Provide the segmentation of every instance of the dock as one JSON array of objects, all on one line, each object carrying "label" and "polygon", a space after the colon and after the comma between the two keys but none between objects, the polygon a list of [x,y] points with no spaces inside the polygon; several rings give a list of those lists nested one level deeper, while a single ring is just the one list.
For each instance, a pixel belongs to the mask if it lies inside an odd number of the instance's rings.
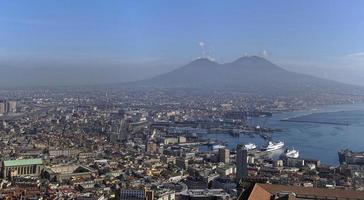
[{"label": "dock", "polygon": [[347,126],[351,125],[349,123],[339,122],[331,122],[319,121],[305,120],[289,119],[283,119],[279,121],[291,122],[304,123],[309,123],[322,124],[337,125],[343,126]]}]

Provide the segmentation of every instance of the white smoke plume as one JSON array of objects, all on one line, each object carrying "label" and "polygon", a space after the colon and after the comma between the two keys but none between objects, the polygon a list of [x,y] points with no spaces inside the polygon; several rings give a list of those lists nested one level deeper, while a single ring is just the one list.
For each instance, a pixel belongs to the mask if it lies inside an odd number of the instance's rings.
[{"label": "white smoke plume", "polygon": [[266,57],[269,55],[268,51],[264,49],[261,53],[261,56]]},{"label": "white smoke plume", "polygon": [[213,55],[212,56],[213,52],[214,49],[213,48],[207,45],[206,44],[205,42],[201,41],[199,42],[198,43],[198,44],[201,49],[201,57],[199,58],[205,58],[209,59],[213,61],[215,61],[215,59]]}]

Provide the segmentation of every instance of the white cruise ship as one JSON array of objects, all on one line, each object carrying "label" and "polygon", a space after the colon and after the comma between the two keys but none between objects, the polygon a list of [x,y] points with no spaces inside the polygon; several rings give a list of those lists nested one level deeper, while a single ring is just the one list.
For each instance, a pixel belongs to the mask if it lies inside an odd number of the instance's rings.
[{"label": "white cruise ship", "polygon": [[245,149],[250,150],[256,149],[256,145],[253,143],[249,143],[244,145]]},{"label": "white cruise ship", "polygon": [[299,156],[299,151],[294,149],[294,148],[291,150],[287,149],[285,153],[285,156],[289,158],[298,158]]},{"label": "white cruise ship", "polygon": [[283,148],[284,144],[284,142],[275,142],[269,141],[267,145],[264,146],[262,150],[267,151],[272,151],[277,150]]},{"label": "white cruise ship", "polygon": [[218,145],[213,145],[212,147],[213,151],[216,151],[221,148],[225,148],[225,146],[224,145],[216,144]]}]

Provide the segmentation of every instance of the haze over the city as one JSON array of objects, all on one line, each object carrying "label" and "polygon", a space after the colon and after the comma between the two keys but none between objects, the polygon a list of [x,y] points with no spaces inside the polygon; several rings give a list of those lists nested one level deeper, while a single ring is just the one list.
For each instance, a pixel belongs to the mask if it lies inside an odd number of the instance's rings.
[{"label": "haze over the city", "polygon": [[290,71],[301,72],[319,77],[357,85],[364,85],[364,5],[364,1],[313,1],[296,1],[284,0],[278,4],[273,1],[196,1],[192,0],[180,1],[82,1],[51,1],[47,0],[31,1],[1,0],[0,5],[0,86],[75,85],[117,83],[148,78],[180,67],[200,57],[205,57],[220,63],[228,63],[244,55],[259,55]]},{"label": "haze over the city", "polygon": [[282,0],[278,1],[258,0],[34,0],[0,0],[0,200],[65,200],[316,200],[331,199],[364,200],[364,16],[364,0]]}]

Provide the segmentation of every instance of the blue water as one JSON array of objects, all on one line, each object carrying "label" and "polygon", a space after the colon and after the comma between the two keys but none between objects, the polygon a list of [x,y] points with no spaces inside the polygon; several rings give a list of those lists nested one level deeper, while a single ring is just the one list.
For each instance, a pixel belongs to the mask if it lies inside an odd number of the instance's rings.
[{"label": "blue water", "polygon": [[[278,141],[284,141],[287,147],[293,147],[299,150],[301,157],[306,158],[319,159],[323,164],[336,165],[339,163],[337,153],[341,148],[348,148],[355,151],[364,151],[364,104],[356,104],[352,105],[346,105],[324,106],[316,109],[300,111],[276,113],[271,117],[263,118],[254,118],[249,122],[253,125],[259,125],[265,127],[278,128],[282,129],[282,132],[277,132],[273,134],[273,140]],[[252,142],[260,146],[266,143],[263,139],[257,136],[252,138],[251,136],[243,135],[239,137],[233,137],[228,134],[209,134],[202,137],[227,142],[228,147],[232,149],[238,144]],[[290,122],[280,121],[283,119],[297,117],[307,120],[312,120],[328,122],[348,123],[348,126],[327,124],[306,123],[298,122]]]}]

